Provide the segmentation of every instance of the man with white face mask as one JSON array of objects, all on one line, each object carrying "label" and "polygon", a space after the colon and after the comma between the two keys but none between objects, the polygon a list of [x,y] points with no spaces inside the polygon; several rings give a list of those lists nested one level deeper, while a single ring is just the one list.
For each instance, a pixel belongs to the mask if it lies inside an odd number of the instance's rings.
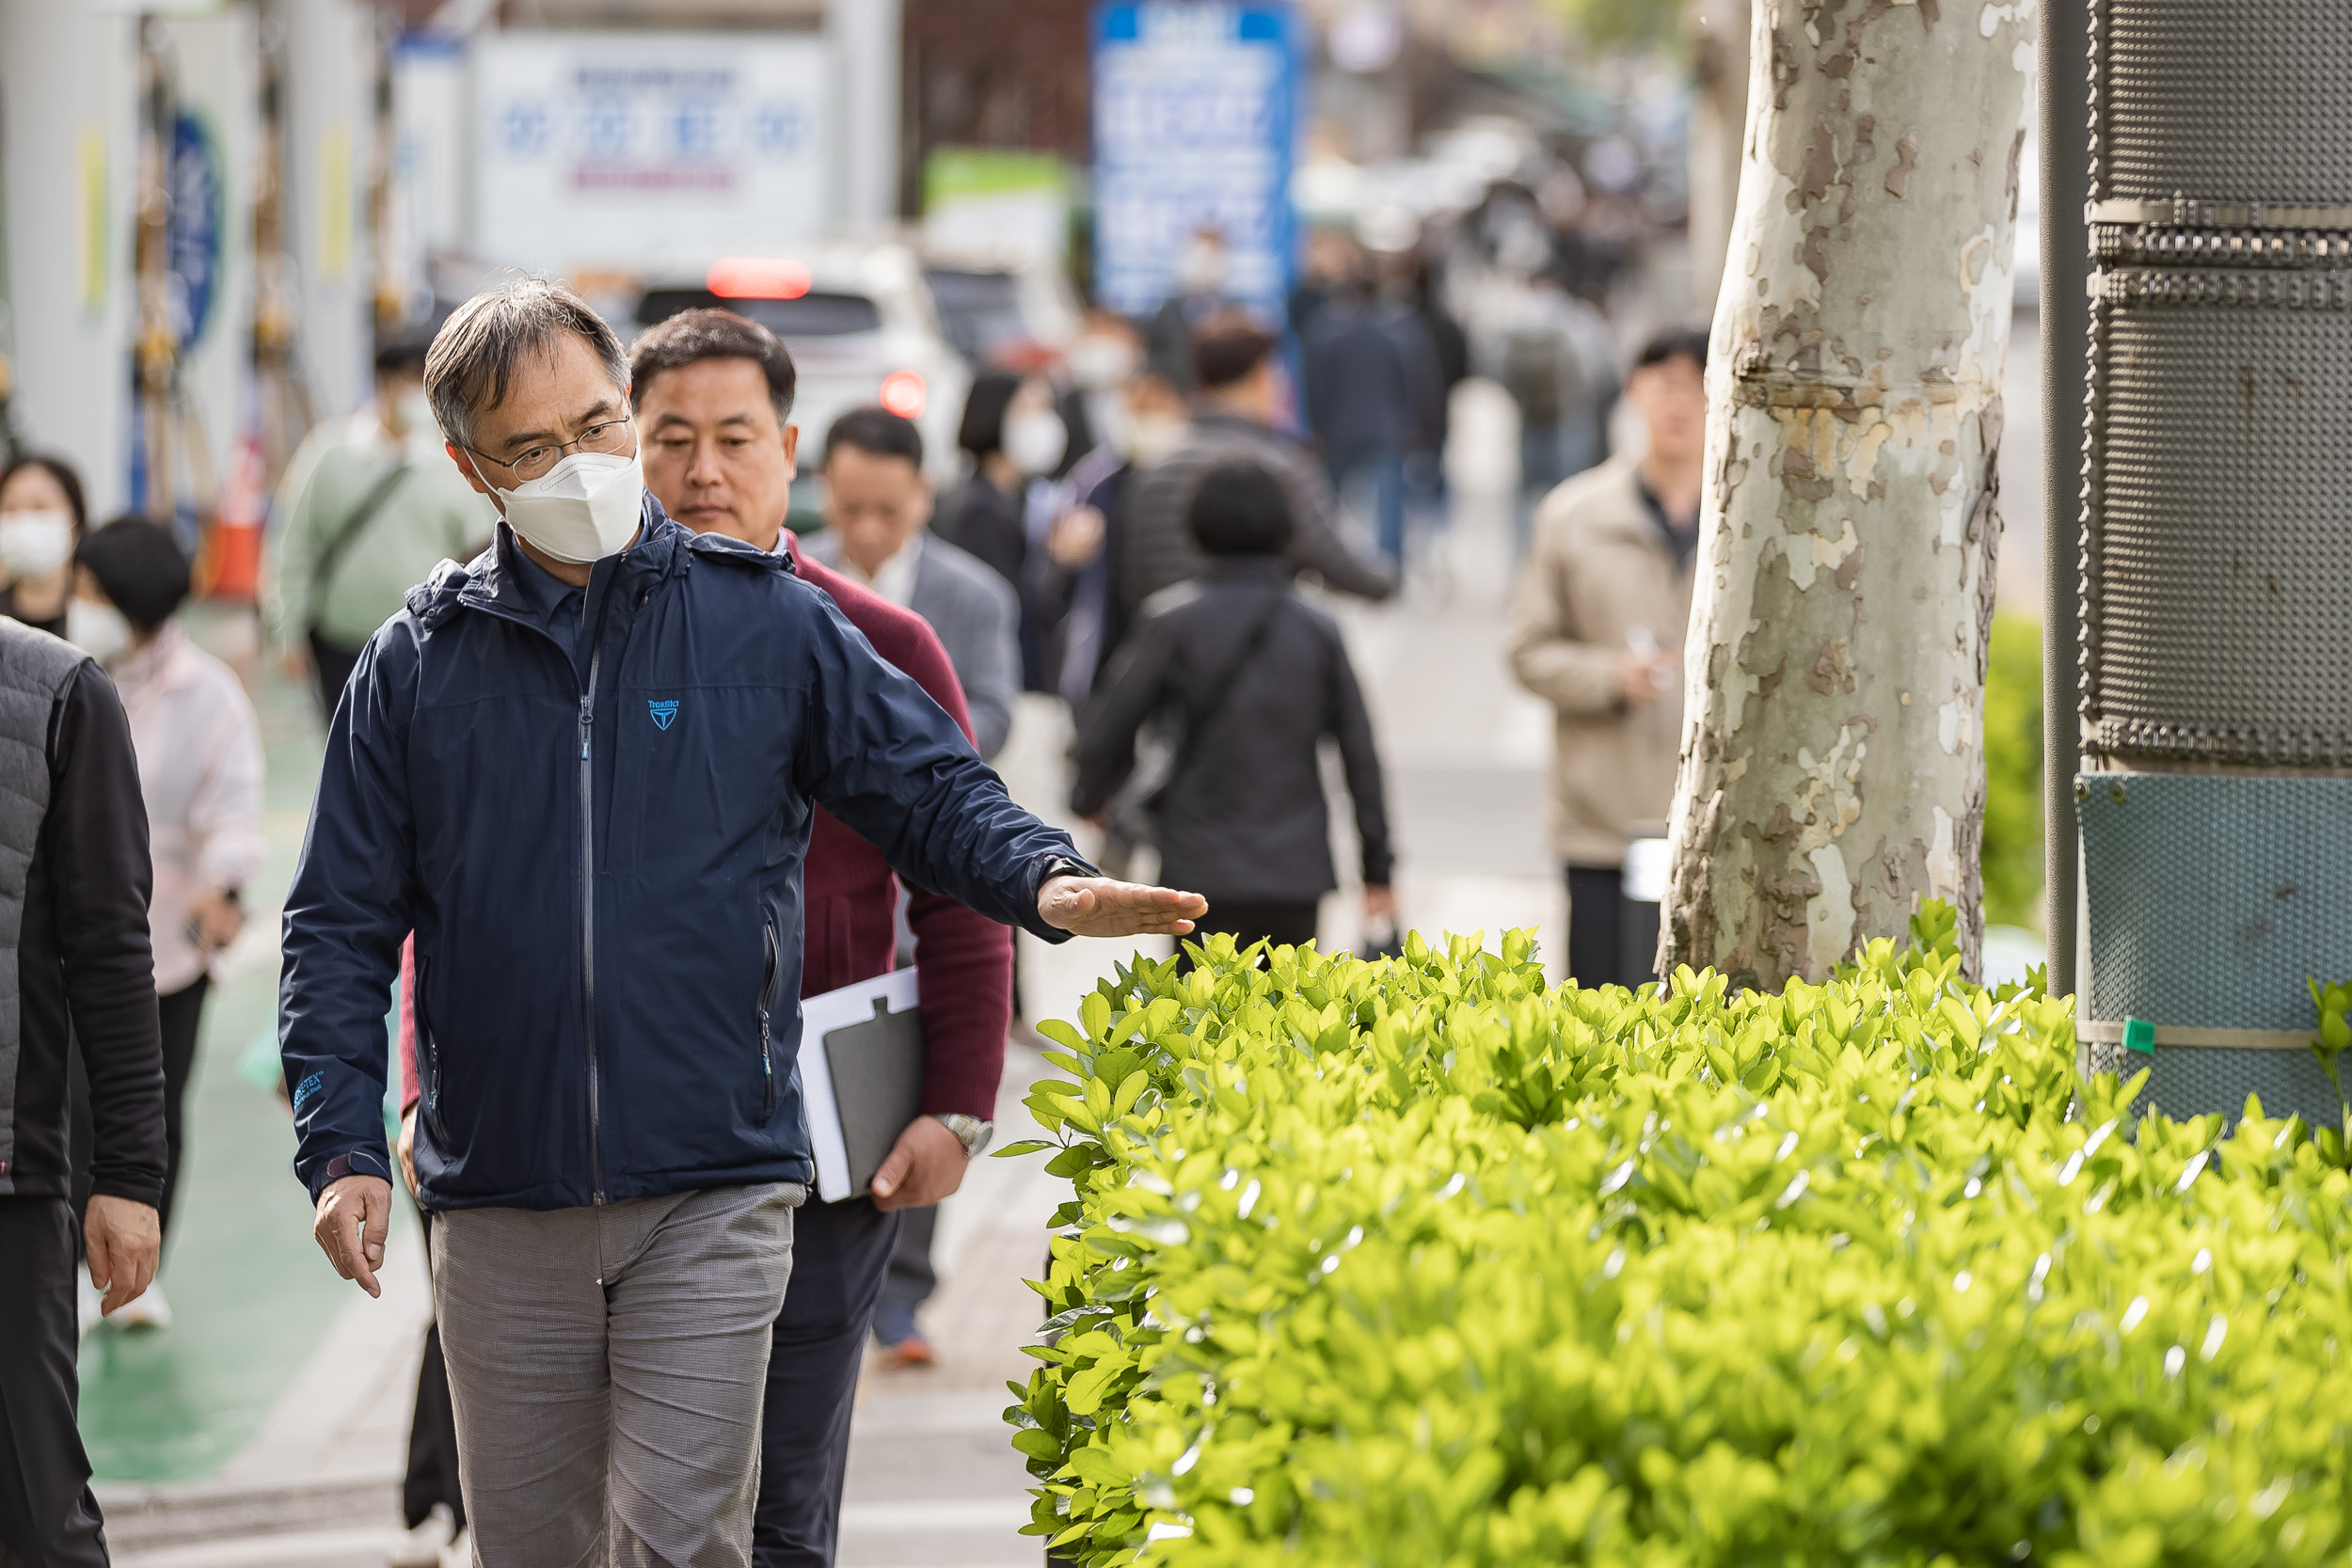
[{"label": "man with white face mask", "polygon": [[451,461],[504,513],[492,546],[465,566],[446,562],[368,642],[338,709],[301,861],[286,905],[280,1044],[318,1240],[339,1272],[374,1295],[391,1200],[382,1120],[388,991],[413,929],[419,1098],[414,1159],[476,1560],[514,1568],[607,1560],[694,1566],[748,1564],[766,1359],[791,1265],[792,1214],[814,1177],[797,1067],[804,856],[820,803],[914,882],[1045,939],[1189,932],[1204,899],[1101,879],[1062,835],[1014,805],[953,721],[776,553],[676,525],[644,489],[623,350],[608,325],[568,289],[525,278],[463,305],[435,341],[425,377]]},{"label": "man with white face mask", "polygon": [[326,421],[304,439],[281,483],[262,592],[265,622],[290,675],[314,678],[324,717],[329,717],[362,646],[440,560],[469,558],[488,540],[497,515],[444,460],[422,382],[428,335],[410,331],[384,342],[376,352],[374,404],[347,420]]}]

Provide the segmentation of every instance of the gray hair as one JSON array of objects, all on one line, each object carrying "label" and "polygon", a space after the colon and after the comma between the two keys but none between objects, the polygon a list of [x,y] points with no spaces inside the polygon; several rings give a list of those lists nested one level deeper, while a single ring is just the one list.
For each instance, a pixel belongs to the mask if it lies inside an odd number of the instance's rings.
[{"label": "gray hair", "polygon": [[424,365],[424,385],[436,421],[451,439],[470,446],[478,413],[502,403],[523,359],[548,352],[563,333],[579,337],[596,356],[615,388],[626,394],[631,379],[626,356],[614,330],[576,293],[560,283],[537,277],[522,277],[474,295],[456,309],[435,336]]}]

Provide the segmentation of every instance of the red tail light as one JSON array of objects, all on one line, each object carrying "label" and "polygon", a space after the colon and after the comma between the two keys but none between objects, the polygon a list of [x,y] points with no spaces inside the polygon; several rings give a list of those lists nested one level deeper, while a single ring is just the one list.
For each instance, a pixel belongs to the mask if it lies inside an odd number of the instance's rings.
[{"label": "red tail light", "polygon": [[808,292],[812,280],[809,269],[803,263],[790,260],[757,258],[729,258],[713,262],[707,273],[707,286],[711,293],[723,298],[800,298]]},{"label": "red tail light", "polygon": [[910,420],[919,418],[927,405],[927,390],[923,378],[914,372],[902,370],[886,376],[881,386],[878,400],[882,406],[891,412]]}]

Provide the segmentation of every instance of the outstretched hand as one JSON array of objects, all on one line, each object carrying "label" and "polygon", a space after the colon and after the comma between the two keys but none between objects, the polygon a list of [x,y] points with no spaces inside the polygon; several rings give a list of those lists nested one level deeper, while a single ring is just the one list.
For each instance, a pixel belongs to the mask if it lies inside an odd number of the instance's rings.
[{"label": "outstretched hand", "polygon": [[1194,921],[1207,911],[1207,900],[1198,894],[1120,881],[1106,878],[1068,875],[1052,878],[1040,888],[1038,905],[1041,916],[1052,926],[1080,936],[1111,938],[1145,934],[1187,935],[1194,930]]}]

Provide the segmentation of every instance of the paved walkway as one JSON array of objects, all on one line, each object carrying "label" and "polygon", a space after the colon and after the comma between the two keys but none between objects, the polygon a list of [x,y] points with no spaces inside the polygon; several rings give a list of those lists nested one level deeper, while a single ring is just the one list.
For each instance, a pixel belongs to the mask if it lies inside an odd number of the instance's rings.
[{"label": "paved walkway", "polygon": [[[302,830],[320,745],[306,696],[265,670],[253,675],[270,748],[271,867],[248,896],[255,921],[210,1012],[193,1098],[187,1193],[163,1278],[179,1319],[168,1332],[133,1336],[102,1329],[84,1344],[84,1421],[123,1568],[375,1568],[395,1528],[394,1497],[427,1299],[415,1224],[405,1212],[394,1228],[380,1302],[335,1278],[309,1238],[308,1204],[288,1171],[294,1143],[283,1109],[237,1071],[239,1058],[274,1020],[278,909]],[[1542,835],[1549,716],[1509,684],[1496,650],[1508,573],[1505,500],[1478,478],[1509,473],[1508,418],[1491,388],[1469,388],[1458,414],[1455,527],[1434,546],[1401,604],[1340,607],[1390,768],[1404,911],[1427,932],[1536,926],[1555,952],[1563,902]],[[1027,1515],[1025,1470],[1004,1438],[1005,1385],[1033,1365],[1018,1349],[1035,1327],[1045,1220],[1064,1191],[1035,1158],[982,1161],[943,1212],[937,1249],[944,1283],[925,1314],[942,1363],[925,1371],[870,1372],[861,1391],[843,1521],[842,1568],[1028,1568],[1041,1549],[1016,1532]],[[1041,814],[1060,817],[1067,721],[1046,702],[1024,708],[1003,768],[1014,794]],[[1080,942],[1054,949],[1023,937],[1023,987],[1032,1018],[1065,1015],[1128,945]],[[999,1104],[1000,1143],[1025,1135],[1022,1097],[1044,1064],[1016,1045]],[[1343,946],[1358,936],[1352,888],[1326,903],[1325,943]],[[235,621],[207,626],[207,640],[251,663]],[[1352,825],[1343,816],[1335,837],[1353,864]]]}]

